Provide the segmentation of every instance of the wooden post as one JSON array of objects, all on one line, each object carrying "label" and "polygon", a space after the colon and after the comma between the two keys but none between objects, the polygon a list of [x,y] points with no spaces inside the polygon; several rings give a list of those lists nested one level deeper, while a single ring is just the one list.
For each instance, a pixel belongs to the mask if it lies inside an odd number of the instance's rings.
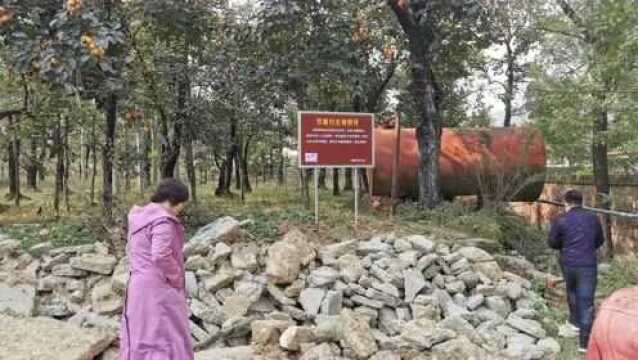
[{"label": "wooden post", "polygon": [[395,145],[393,163],[392,172],[391,205],[391,217],[394,217],[396,213],[396,208],[398,204],[398,170],[400,158],[400,139],[401,135],[400,120],[400,115],[398,112],[395,117]]}]

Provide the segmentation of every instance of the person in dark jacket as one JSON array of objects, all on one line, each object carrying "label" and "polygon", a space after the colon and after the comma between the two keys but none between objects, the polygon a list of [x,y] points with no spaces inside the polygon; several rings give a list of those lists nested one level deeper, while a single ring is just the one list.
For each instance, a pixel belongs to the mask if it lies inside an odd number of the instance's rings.
[{"label": "person in dark jacket", "polygon": [[604,242],[604,233],[597,215],[582,208],[583,196],[579,191],[570,190],[565,193],[563,201],[566,207],[566,212],[552,223],[547,244],[552,248],[560,251],[560,263],[565,281],[569,308],[569,322],[575,329],[579,330],[580,352],[586,352],[593,321],[594,299],[597,282],[597,251]]}]

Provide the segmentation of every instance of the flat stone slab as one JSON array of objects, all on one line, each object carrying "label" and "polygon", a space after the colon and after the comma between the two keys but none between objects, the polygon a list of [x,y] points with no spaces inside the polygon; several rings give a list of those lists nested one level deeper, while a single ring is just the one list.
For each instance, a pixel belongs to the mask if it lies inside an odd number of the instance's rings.
[{"label": "flat stone slab", "polygon": [[196,353],[195,356],[195,360],[252,360],[254,356],[252,348],[249,346],[242,346],[240,347],[224,348],[220,348],[212,349]]},{"label": "flat stone slab", "polygon": [[[15,316],[28,317],[33,315],[35,306],[35,299],[36,291],[35,287],[28,285],[19,285],[11,286],[4,283],[0,283],[0,314],[6,314]],[[1,356],[0,359],[4,359]]]},{"label": "flat stone slab", "polygon": [[0,315],[0,359],[23,360],[91,360],[106,350],[115,339],[114,335],[102,330],[81,328],[58,320],[40,317],[23,319]]}]

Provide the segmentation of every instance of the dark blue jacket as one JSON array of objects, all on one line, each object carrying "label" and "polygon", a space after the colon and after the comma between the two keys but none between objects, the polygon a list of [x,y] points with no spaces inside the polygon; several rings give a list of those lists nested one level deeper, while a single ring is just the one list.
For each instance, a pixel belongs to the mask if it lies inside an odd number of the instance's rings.
[{"label": "dark blue jacket", "polygon": [[569,266],[597,266],[596,250],[604,243],[604,234],[598,216],[593,213],[580,208],[574,208],[554,221],[551,226],[548,241],[548,245],[552,248],[560,250],[560,260],[562,265]]}]

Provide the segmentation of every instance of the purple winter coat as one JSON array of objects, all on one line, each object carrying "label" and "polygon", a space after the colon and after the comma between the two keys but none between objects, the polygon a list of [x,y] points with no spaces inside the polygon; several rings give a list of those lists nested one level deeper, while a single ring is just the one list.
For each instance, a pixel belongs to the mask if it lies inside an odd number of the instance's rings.
[{"label": "purple winter coat", "polygon": [[130,275],[125,297],[125,304],[120,335],[120,360],[193,360],[194,356],[190,333],[184,279],[183,245],[185,240],[184,229],[179,220],[158,204],[151,203],[143,207],[133,207],[128,216],[128,242],[127,247]]}]

